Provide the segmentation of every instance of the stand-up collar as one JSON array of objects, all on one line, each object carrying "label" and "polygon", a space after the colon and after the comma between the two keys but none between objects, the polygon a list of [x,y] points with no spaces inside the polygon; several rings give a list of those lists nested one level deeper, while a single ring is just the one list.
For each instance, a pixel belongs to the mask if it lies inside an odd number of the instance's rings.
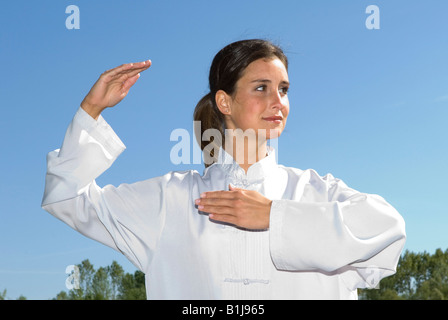
[{"label": "stand-up collar", "polygon": [[275,149],[268,146],[267,149],[267,156],[259,161],[250,166],[246,174],[244,170],[234,159],[234,158],[221,147],[218,154],[218,160],[216,164],[220,169],[224,171],[230,180],[237,184],[248,185],[259,182],[269,175],[274,173],[277,168],[278,168],[275,155]]}]

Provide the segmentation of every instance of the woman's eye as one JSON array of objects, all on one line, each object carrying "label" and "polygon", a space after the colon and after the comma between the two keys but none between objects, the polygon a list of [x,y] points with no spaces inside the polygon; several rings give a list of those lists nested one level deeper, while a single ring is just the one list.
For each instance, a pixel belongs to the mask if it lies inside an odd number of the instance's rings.
[{"label": "woman's eye", "polygon": [[284,88],[280,88],[280,92],[285,95],[288,93],[289,88],[287,87],[282,87]]},{"label": "woman's eye", "polygon": [[257,86],[256,91],[265,91],[266,87],[267,86],[263,85],[258,87]]}]

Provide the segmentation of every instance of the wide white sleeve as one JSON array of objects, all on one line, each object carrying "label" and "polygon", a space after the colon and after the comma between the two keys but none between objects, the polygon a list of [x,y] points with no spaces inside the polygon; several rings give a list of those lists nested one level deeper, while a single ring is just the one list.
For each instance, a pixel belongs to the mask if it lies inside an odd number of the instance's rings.
[{"label": "wide white sleeve", "polygon": [[47,156],[47,170],[44,193],[42,203],[42,208],[84,235],[102,243],[122,253],[138,268],[143,271],[148,267],[163,224],[163,190],[166,184],[166,179],[161,177],[131,184],[123,184],[118,187],[110,185],[101,188],[96,184],[95,179],[108,169],[125,148],[124,145],[105,120],[101,117],[96,121],[81,108],[79,108],[67,130],[63,143],[60,149],[50,152]]},{"label": "wide white sleeve", "polygon": [[380,196],[361,193],[347,187],[342,181],[327,175],[317,185],[317,192],[325,195],[326,201],[274,200],[272,204],[270,222],[270,247],[272,260],[278,269],[292,271],[319,271],[330,273],[345,271],[352,287],[375,287],[381,279],[395,273],[397,264],[405,242],[405,223],[400,214]]}]

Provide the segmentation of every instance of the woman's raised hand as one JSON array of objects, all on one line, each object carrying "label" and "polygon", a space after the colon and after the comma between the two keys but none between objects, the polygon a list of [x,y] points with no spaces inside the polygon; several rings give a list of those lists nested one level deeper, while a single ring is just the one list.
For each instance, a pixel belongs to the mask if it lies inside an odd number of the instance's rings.
[{"label": "woman's raised hand", "polygon": [[151,65],[151,60],[141,62],[125,64],[115,68],[106,71],[102,74],[81,103],[81,107],[91,116],[95,119],[97,119],[103,110],[109,107],[112,107],[119,103],[128,93],[130,89],[136,82],[140,76],[141,72],[147,70]]}]

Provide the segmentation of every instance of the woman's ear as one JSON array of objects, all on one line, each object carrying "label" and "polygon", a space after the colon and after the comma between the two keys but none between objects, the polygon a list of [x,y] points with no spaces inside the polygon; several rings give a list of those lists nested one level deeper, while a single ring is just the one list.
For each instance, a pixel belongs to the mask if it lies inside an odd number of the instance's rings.
[{"label": "woman's ear", "polygon": [[218,90],[215,96],[215,98],[216,104],[221,113],[225,115],[230,115],[231,113],[231,107],[230,109],[231,103],[231,98],[226,92],[222,90]]}]

